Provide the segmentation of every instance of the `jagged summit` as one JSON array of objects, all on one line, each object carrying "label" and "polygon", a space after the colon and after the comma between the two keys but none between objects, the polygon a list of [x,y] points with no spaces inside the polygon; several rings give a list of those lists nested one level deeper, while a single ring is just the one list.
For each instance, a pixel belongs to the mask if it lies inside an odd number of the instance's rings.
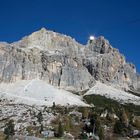
[{"label": "jagged summit", "polygon": [[80,44],[79,44],[73,39],[69,36],[64,35],[62,34],[47,30],[48,29],[43,28],[40,30],[35,32],[30,35],[25,37],[21,40],[17,42],[11,44],[16,46],[18,45],[19,47],[26,48],[35,48],[33,47],[44,50],[51,49],[49,50],[54,49],[52,50],[56,49],[60,49],[63,48],[67,46],[69,46],[69,44],[80,46]]},{"label": "jagged summit", "polygon": [[108,40],[101,36],[88,41],[87,45],[83,45],[77,42],[71,37],[42,28],[41,30],[35,32],[30,35],[25,37],[19,41],[10,44],[4,43],[0,43],[0,83],[6,82],[6,83],[19,81],[22,80],[30,80],[38,78],[46,82],[47,83],[62,89],[70,91],[75,93],[76,92],[86,91],[93,87],[96,83],[97,80],[105,84],[110,84],[114,87],[124,90],[129,91],[138,91],[140,86],[140,76],[136,73],[136,69],[134,65],[126,62],[125,57],[116,49],[111,46]]}]

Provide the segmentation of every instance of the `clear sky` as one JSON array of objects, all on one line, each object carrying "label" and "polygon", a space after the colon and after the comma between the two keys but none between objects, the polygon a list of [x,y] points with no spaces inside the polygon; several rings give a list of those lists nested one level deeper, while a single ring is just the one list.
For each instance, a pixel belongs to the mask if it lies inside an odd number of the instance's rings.
[{"label": "clear sky", "polygon": [[140,72],[140,0],[0,0],[0,41],[4,41],[11,42],[16,41],[29,34],[41,28],[41,27],[45,27],[51,30],[69,35],[75,38],[79,43],[86,44],[89,35],[95,35],[96,37],[102,35],[109,40],[113,47],[118,48],[126,57],[127,61],[134,63],[136,66],[138,71]]}]

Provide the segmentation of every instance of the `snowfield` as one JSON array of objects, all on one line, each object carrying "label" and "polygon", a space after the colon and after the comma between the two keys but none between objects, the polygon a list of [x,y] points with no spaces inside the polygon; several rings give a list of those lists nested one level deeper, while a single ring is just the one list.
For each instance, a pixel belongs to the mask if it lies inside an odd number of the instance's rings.
[{"label": "snowfield", "polygon": [[121,103],[132,103],[136,105],[140,105],[140,97],[134,95],[130,93],[128,93],[119,89],[113,87],[102,83],[97,81],[94,87],[93,87],[88,91],[84,94],[84,96],[89,95],[93,95],[91,94],[105,96],[107,98],[109,98],[117,101]]},{"label": "snowfield", "polygon": [[89,105],[83,102],[81,97],[73,94],[67,91],[61,90],[54,87],[41,80],[37,79],[33,79],[35,80],[26,80],[18,81],[14,83],[7,84],[5,83],[1,83],[0,86],[0,97],[1,99],[5,99],[12,100],[13,103],[18,104],[37,105],[41,105],[52,106],[54,101],[56,105],[66,106],[68,105],[75,106],[73,105],[80,106],[89,106]]}]

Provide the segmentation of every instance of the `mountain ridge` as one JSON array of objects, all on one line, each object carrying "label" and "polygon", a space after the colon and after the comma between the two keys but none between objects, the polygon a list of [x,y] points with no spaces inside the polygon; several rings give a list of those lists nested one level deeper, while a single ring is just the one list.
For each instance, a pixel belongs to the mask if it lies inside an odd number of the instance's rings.
[{"label": "mountain ridge", "polygon": [[93,39],[89,39],[86,45],[83,45],[79,43],[74,39],[68,36],[58,33],[51,31],[49,31],[44,28],[40,30],[35,32],[30,35],[25,37],[18,41],[14,42],[10,44],[4,42],[0,43],[0,83],[13,83],[17,81],[38,79],[42,80],[51,85],[55,87],[69,91],[75,93],[79,93],[89,90],[96,84],[96,80],[107,85],[111,85],[116,88],[127,92],[128,90],[139,92],[140,84],[140,77],[136,71],[135,65],[126,62],[125,57],[120,53],[118,49],[113,48],[107,40],[102,36]]}]

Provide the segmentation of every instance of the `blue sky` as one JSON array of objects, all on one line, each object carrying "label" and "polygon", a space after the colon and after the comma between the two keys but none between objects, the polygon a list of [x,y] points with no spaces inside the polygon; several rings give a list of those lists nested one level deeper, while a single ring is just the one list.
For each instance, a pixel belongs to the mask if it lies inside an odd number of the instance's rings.
[{"label": "blue sky", "polygon": [[134,63],[136,66],[138,71],[140,72],[140,0],[0,0],[0,41],[4,41],[11,42],[16,41],[20,39],[24,36],[29,34],[41,28],[41,27],[45,27],[51,30],[69,35],[75,38],[79,43],[86,44],[89,35],[93,35],[98,36],[102,35],[109,40],[113,47],[118,48],[126,57],[127,61]]}]

